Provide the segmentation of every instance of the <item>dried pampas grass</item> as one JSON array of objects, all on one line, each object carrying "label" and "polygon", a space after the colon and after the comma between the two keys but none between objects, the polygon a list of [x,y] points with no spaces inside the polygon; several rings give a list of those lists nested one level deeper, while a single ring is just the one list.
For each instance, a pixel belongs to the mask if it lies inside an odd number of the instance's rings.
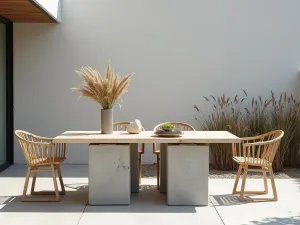
[{"label": "dried pampas grass", "polygon": [[126,92],[130,82],[131,77],[134,73],[131,73],[123,77],[124,78],[120,77],[118,73],[114,73],[112,69],[110,61],[109,62],[105,73],[107,74],[103,77],[99,72],[95,70],[90,67],[83,67],[78,71],[74,71],[83,79],[83,83],[82,87],[76,88],[72,88],[72,90],[76,90],[82,94],[82,97],[86,97],[90,98],[101,105],[103,109],[109,109],[113,108],[114,104],[120,99],[122,95]]}]

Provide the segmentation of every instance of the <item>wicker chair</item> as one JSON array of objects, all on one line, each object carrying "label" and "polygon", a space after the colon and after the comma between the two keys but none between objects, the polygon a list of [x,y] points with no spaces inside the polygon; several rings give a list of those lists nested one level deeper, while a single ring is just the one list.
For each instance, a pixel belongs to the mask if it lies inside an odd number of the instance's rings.
[{"label": "wicker chair", "polygon": [[[165,122],[165,123],[157,124],[159,125],[155,126],[154,131],[158,130],[163,124],[168,123],[174,125],[175,129],[183,131],[195,131],[194,127],[188,124],[180,122]],[[159,189],[160,185],[160,150],[159,148],[158,150],[155,143],[153,143],[153,154],[157,155],[156,156],[156,166],[157,184],[157,189]]]},{"label": "wicker chair", "polygon": [[[65,195],[65,190],[61,172],[60,165],[66,158],[65,152],[66,150],[66,144],[56,144],[52,143],[52,139],[38,136],[25,131],[20,130],[16,130],[15,133],[18,139],[21,148],[24,154],[26,162],[28,167],[25,182],[22,198],[22,201],[60,201],[60,194]],[[51,172],[52,174],[54,186],[54,191],[42,191],[38,192],[34,191],[37,175],[40,172]],[[55,197],[47,197],[43,198],[27,197],[27,191],[28,185],[31,173],[33,173],[33,177],[31,189],[31,195],[55,195]],[[58,191],[58,187],[55,172],[57,171],[61,187],[61,191]]]},{"label": "wicker chair", "polygon": [[[276,130],[254,137],[241,138],[242,143],[237,144],[233,144],[233,159],[239,166],[236,179],[234,185],[232,194],[240,194],[240,200],[258,201],[269,200],[276,201],[278,200],[276,188],[273,174],[272,165],[274,158],[280,144],[281,139],[285,133],[281,130]],[[245,186],[247,174],[248,171],[263,172],[264,187],[265,191],[245,191]],[[273,198],[255,198],[245,197],[245,194],[252,194],[256,195],[263,194],[267,194],[268,192],[267,178],[266,173],[269,173],[272,186],[273,194]],[[240,176],[243,168],[244,172],[242,182],[241,191],[237,191],[237,187]]]},{"label": "wicker chair", "polygon": [[[138,149],[138,161],[139,183],[141,183],[142,171],[142,154],[144,154],[145,146],[144,142],[142,145],[141,143],[141,148]],[[123,121],[121,122],[115,122],[113,125],[114,130],[117,131],[126,131],[127,127],[130,123],[131,122]]]}]

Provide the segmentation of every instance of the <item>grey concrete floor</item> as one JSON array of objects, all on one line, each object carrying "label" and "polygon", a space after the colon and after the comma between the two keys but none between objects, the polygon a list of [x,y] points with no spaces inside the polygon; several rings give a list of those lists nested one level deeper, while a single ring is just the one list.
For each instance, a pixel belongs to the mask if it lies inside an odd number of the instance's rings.
[{"label": "grey concrete floor", "polygon": [[[237,195],[231,195],[232,188],[234,180],[230,179],[209,179],[209,195],[210,202],[207,207],[174,206],[172,207],[166,205],[166,195],[159,193],[156,188],[156,178],[143,178],[140,193],[132,196],[130,206],[90,206],[87,204],[88,188],[88,167],[85,165],[64,165],[62,168],[67,194],[61,198],[61,202],[21,202],[20,198],[25,180],[26,166],[22,165],[15,165],[0,173],[0,225],[16,225],[20,224],[41,225],[51,224],[60,225],[73,225],[102,224],[106,225],[133,224],[156,224],[170,224],[175,225],[179,224],[228,225],[258,225],[262,224],[271,225],[280,225],[285,224],[300,225],[300,179],[276,179],[276,184],[279,198],[279,202],[267,202],[251,203],[241,202]],[[49,174],[45,174],[38,178],[36,185],[37,190],[50,190],[53,186],[52,180]],[[263,189],[263,181],[259,179],[248,179],[246,186],[249,189]]]}]

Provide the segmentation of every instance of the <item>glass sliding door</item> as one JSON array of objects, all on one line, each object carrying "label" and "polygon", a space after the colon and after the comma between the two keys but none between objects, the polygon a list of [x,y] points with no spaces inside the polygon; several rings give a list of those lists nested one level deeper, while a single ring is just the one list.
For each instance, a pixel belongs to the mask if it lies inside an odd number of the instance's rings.
[{"label": "glass sliding door", "polygon": [[6,161],[6,110],[6,59],[6,25],[2,23],[0,23],[0,165],[4,164]]},{"label": "glass sliding door", "polygon": [[6,146],[6,25],[2,23],[0,23],[0,166],[6,162],[7,160],[6,151],[7,153]]}]

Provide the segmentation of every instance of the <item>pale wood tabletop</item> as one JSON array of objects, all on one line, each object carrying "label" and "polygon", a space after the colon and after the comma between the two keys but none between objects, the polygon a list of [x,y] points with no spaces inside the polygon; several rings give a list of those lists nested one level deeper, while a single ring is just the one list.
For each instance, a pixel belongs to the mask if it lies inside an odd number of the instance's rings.
[{"label": "pale wood tabletop", "polygon": [[130,134],[125,131],[114,131],[113,134],[101,134],[101,131],[67,131],[53,138],[53,143],[105,143],[109,144],[120,143],[179,143],[197,143],[201,144],[218,143],[239,143],[241,142],[240,138],[226,131],[183,131],[182,136],[178,137],[160,137],[155,135],[153,131],[143,131],[138,134]]}]

